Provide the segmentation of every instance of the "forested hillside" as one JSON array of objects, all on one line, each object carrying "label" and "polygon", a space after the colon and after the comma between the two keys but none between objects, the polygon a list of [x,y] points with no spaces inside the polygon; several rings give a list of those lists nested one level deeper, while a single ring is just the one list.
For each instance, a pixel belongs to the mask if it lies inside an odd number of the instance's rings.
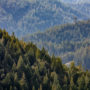
[{"label": "forested hillside", "polygon": [[[34,43],[40,48],[41,48],[44,46],[49,52],[51,56],[53,53],[57,56],[61,56],[63,60],[63,63],[68,63],[66,62],[74,60],[77,66],[78,63],[82,63],[82,64],[85,68],[86,69],[90,69],[89,65],[87,64],[90,63],[90,22],[89,20],[87,21],[82,21],[76,22],[72,24],[66,24],[58,26],[53,27],[49,29],[45,32],[41,33],[39,32],[32,35],[28,35],[22,39],[26,40],[24,41],[30,41]],[[79,56],[80,54],[80,57],[77,57],[78,52],[79,54],[80,52]]]},{"label": "forested hillside", "polygon": [[76,67],[75,66],[73,62],[72,62],[70,66],[68,67],[62,64],[62,62],[60,58],[59,57],[55,57],[54,55],[50,57],[47,51],[43,48],[41,50],[37,48],[34,44],[30,43],[26,43],[22,41],[19,41],[15,36],[13,32],[11,36],[7,35],[9,34],[4,30],[1,30],[0,28],[0,90],[90,90],[90,72],[88,71],[85,72],[82,68],[81,65]]},{"label": "forested hillside", "polygon": [[[76,17],[77,17],[78,20],[85,20],[90,18],[90,15],[85,13],[86,12],[79,12],[81,11],[77,9],[79,8],[74,8],[74,9],[70,6],[72,5],[67,5],[63,3],[58,0],[12,0],[14,1],[10,0],[0,0],[0,27],[2,28],[6,28],[9,33],[15,32],[15,36],[16,34],[18,38],[19,37],[29,33],[33,33],[39,31],[43,31],[52,26],[66,23],[71,22],[73,22],[73,18]],[[89,12],[89,8],[87,8],[88,10]]]}]

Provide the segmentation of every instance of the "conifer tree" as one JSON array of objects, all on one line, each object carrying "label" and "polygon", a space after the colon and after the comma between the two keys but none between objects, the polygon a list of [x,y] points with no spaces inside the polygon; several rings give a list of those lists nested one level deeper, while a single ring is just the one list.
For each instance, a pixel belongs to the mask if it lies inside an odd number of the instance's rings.
[{"label": "conifer tree", "polygon": [[42,85],[40,83],[40,90],[42,90]]},{"label": "conifer tree", "polygon": [[59,82],[58,77],[56,73],[53,73],[53,76],[54,80],[52,86],[52,90],[62,90],[61,86]]},{"label": "conifer tree", "polygon": [[10,86],[10,90],[13,90],[13,88],[14,87]]},{"label": "conifer tree", "polygon": [[32,90],[35,90],[35,87],[33,85]]},{"label": "conifer tree", "polygon": [[24,67],[24,61],[22,57],[23,56],[20,56],[17,64],[17,69],[23,69]]},{"label": "conifer tree", "polygon": [[21,89],[26,90],[28,89],[27,83],[25,75],[25,74],[24,72],[20,81],[19,80],[21,87]]},{"label": "conifer tree", "polygon": [[38,48],[36,52],[36,57],[37,59],[40,58],[40,50]]},{"label": "conifer tree", "polygon": [[83,74],[80,78],[79,77],[77,83],[78,81],[78,90],[85,90],[85,78]]},{"label": "conifer tree", "polygon": [[66,75],[64,77],[64,82],[63,89],[66,90],[68,89],[67,85],[68,81]]},{"label": "conifer tree", "polygon": [[73,81],[73,78],[71,76],[70,85],[70,90],[76,90],[76,87]]}]

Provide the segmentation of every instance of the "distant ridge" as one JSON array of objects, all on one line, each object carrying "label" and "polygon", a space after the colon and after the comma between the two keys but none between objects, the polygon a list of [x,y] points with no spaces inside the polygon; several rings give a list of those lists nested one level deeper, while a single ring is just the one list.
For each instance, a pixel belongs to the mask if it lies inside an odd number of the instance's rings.
[{"label": "distant ridge", "polygon": [[67,23],[73,22],[73,17],[77,17],[78,20],[84,20],[88,19],[90,15],[81,12],[77,9],[72,8],[71,5],[67,5],[58,0],[33,0],[35,1],[31,0],[13,0],[15,1],[9,0],[0,0],[0,27],[2,28],[6,28],[9,33],[15,32],[15,35],[18,37],[25,35],[29,33],[32,33],[40,31],[42,32],[46,30],[46,29],[56,25]]},{"label": "distant ridge", "polygon": [[[70,61],[74,60],[77,66],[78,63],[82,63],[85,68],[90,68],[88,64],[88,61],[90,64],[90,59],[89,61],[90,57],[90,50],[89,52],[90,48],[90,22],[89,20],[87,21],[82,21],[78,22],[75,24],[76,23],[70,24],[66,24],[58,26],[57,26],[50,28],[44,32],[42,33],[39,32],[32,35],[28,35],[23,38],[26,41],[30,41],[34,43],[40,48],[44,47],[43,46],[48,50],[51,55],[54,54],[57,56],[61,56],[63,61],[63,63],[68,63]],[[79,57],[78,55],[79,53]]]},{"label": "distant ridge", "polygon": [[77,4],[90,3],[90,0],[61,0],[62,2],[67,3]]}]

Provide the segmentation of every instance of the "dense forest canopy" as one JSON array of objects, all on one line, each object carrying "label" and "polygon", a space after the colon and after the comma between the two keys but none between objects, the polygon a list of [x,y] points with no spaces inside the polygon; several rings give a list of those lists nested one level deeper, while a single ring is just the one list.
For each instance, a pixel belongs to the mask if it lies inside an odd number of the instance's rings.
[{"label": "dense forest canopy", "polygon": [[79,65],[77,64],[82,63],[83,67],[86,69],[90,69],[90,64],[89,66],[90,60],[90,20],[86,21],[77,21],[71,24],[68,23],[68,24],[61,25],[50,28],[44,32],[41,33],[41,32],[36,33],[32,35],[28,35],[23,38],[25,42],[26,41],[30,41],[34,43],[40,48],[42,48],[44,46],[46,50],[48,50],[50,55],[55,54],[55,56],[61,56],[62,60],[62,61],[64,64],[69,62],[70,61],[74,60],[76,65]]},{"label": "dense forest canopy", "polygon": [[54,55],[50,56],[49,55],[47,51],[43,48],[41,50],[36,47],[37,46],[32,43],[26,43],[17,39],[14,34],[13,32],[11,36],[4,30],[1,30],[0,28],[0,90],[90,90],[90,72],[88,71],[84,71],[80,65],[76,67],[74,63],[75,62],[71,62],[71,64],[68,68],[66,65],[62,64],[62,61],[60,57],[55,57]]},{"label": "dense forest canopy", "polygon": [[90,90],[90,0],[0,0],[0,54],[0,90]]}]

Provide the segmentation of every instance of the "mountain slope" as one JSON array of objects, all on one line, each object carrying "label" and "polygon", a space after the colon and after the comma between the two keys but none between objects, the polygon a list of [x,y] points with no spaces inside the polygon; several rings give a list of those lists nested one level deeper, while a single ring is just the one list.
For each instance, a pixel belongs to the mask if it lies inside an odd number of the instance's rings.
[{"label": "mountain slope", "polygon": [[52,57],[49,56],[47,51],[43,48],[41,49],[43,50],[38,49],[34,44],[30,43],[26,43],[22,41],[20,41],[16,38],[15,38],[14,34],[10,36],[8,34],[5,30],[1,30],[0,28],[0,90],[14,90],[12,89],[19,90],[71,90],[69,89],[82,90],[83,87],[83,90],[85,90],[90,89],[90,73],[89,71],[85,71],[79,66],[76,67],[73,62],[70,64],[69,68],[65,65],[63,65],[60,58],[53,55]]},{"label": "mountain slope", "polygon": [[80,12],[88,16],[89,16],[89,20],[90,18],[90,0],[62,0],[62,2],[69,6],[70,6],[74,9],[75,9]]},{"label": "mountain slope", "polygon": [[[80,4],[70,4],[72,7],[73,8],[81,12],[82,13],[90,16],[90,3],[84,3]],[[90,17],[89,18],[90,20]]]},{"label": "mountain slope", "polygon": [[86,3],[90,3],[90,0],[60,0],[65,3],[66,3],[79,4]]},{"label": "mountain slope", "polygon": [[[55,25],[62,24],[69,22],[73,22],[73,17],[75,17],[75,16],[79,19],[88,19],[89,17],[89,16],[79,12],[78,10],[74,9],[73,9],[69,6],[64,4],[57,0],[33,0],[35,1],[29,0],[13,0],[15,1],[10,0],[6,1],[8,0],[0,0],[0,12],[1,10],[0,17],[0,25],[2,28],[6,28],[9,33],[16,32],[14,33],[18,36],[26,35],[24,34],[31,33],[39,31],[37,30],[43,31],[50,27]],[[4,12],[6,13],[3,13]]]},{"label": "mountain slope", "polygon": [[[90,21],[80,21],[82,22],[78,22],[74,24],[75,23],[71,24],[67,24],[58,26],[51,28],[45,32],[41,33],[36,33],[33,35],[28,35],[25,37],[24,38],[25,41],[32,41],[34,43],[40,48],[44,46],[48,51],[49,49],[49,52],[52,56],[53,52],[56,56],[61,56],[63,60],[63,63],[65,63],[69,61],[74,60],[74,58],[76,58],[75,61],[77,65],[78,63],[76,59],[77,59],[77,55],[76,57],[75,52],[76,54],[78,49],[82,49],[82,52],[86,46],[87,49],[90,45]],[[82,59],[81,58],[78,59],[82,62]],[[83,65],[87,67],[87,64],[85,64]],[[84,61],[85,59],[85,58],[83,59]],[[83,52],[82,54],[84,54]],[[89,62],[89,59],[88,60]]]},{"label": "mountain slope", "polygon": [[30,36],[31,39],[32,37],[32,40],[39,40],[40,38],[40,41],[43,41],[44,38],[44,41],[47,41],[47,38],[49,42],[50,41],[57,43],[61,43],[63,41],[67,41],[65,40],[70,41],[81,41],[87,38],[90,38],[90,21],[89,20],[87,21],[81,21],[71,24],[66,24],[58,26],[57,26],[50,28],[45,32],[40,33],[36,33]]}]

